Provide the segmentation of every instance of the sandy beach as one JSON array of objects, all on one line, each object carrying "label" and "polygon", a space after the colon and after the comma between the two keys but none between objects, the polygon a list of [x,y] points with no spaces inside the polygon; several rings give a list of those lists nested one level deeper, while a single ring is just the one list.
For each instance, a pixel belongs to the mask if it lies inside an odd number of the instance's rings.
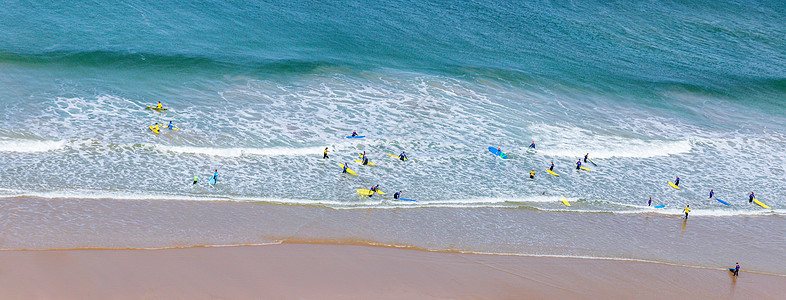
[{"label": "sandy beach", "polygon": [[169,249],[161,250],[88,250],[0,251],[0,297],[7,298],[73,299],[96,298],[128,299],[151,298],[189,299],[212,298],[435,298],[519,299],[550,298],[592,299],[597,298],[627,298],[648,299],[679,298],[730,299],[734,298],[777,299],[786,293],[786,277],[742,272],[738,278],[733,278],[728,271],[685,267],[643,262],[565,258],[463,254],[351,245],[299,244],[282,245]]}]

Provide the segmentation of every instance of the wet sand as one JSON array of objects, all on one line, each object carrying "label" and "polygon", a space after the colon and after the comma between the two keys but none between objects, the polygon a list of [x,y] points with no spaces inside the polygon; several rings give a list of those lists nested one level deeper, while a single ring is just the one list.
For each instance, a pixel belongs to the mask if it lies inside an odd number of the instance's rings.
[{"label": "wet sand", "polygon": [[506,299],[539,298],[705,298],[737,298],[776,299],[786,294],[786,277],[749,273],[743,269],[738,278],[733,278],[727,270],[702,269],[643,262],[562,258],[464,254],[350,245],[300,244],[172,249],[160,250],[100,250],[0,251],[0,297],[5,298],[324,298],[481,298]]}]

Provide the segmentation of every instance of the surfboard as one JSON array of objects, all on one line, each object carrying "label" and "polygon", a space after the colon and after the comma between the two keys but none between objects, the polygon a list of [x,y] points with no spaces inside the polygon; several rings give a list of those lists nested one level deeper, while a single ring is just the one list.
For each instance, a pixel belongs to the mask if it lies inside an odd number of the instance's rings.
[{"label": "surfboard", "polygon": [[[583,167],[582,165],[581,167],[578,167],[582,170],[589,171],[591,171],[591,169]],[[574,166],[577,166],[577,164],[574,164]]]},{"label": "surfboard", "polygon": [[346,136],[346,138],[363,138],[366,136]]},{"label": "surfboard", "polygon": [[721,203],[726,205],[730,205],[729,203],[725,201],[718,198],[716,198],[714,199]]},{"label": "surfboard", "polygon": [[545,170],[552,175],[559,177],[560,175],[550,170]]},{"label": "surfboard", "polygon": [[[348,168],[347,167],[347,171],[349,174],[357,176],[358,174],[356,173],[352,170]],[[342,168],[343,171],[344,165],[345,164],[340,163],[337,164]]]},{"label": "surfboard", "polygon": [[498,149],[494,147],[490,147],[488,148],[490,152],[502,158],[503,159],[507,159],[508,155],[502,152],[497,150]]},{"label": "surfboard", "polygon": [[159,134],[159,130],[155,129],[155,127],[153,126],[149,126],[149,129],[154,132],[154,133]]},{"label": "surfboard", "polygon": [[[359,163],[362,164],[363,164],[363,161],[359,160],[354,160],[354,161]],[[370,163],[370,162],[366,165],[371,166],[375,166],[375,163]]]},{"label": "surfboard", "polygon": [[588,158],[587,160],[595,166],[597,166],[597,165],[592,159]]},{"label": "surfboard", "polygon": [[[179,128],[175,127],[172,128],[172,129],[169,130],[181,130]],[[168,126],[164,126],[166,127],[162,127],[165,129],[169,129]]]},{"label": "surfboard", "polygon": [[668,181],[668,184],[672,187],[679,190],[680,188],[672,182],[670,181]]},{"label": "surfboard", "polygon": [[411,199],[401,198],[397,198],[399,199],[393,199],[395,200],[408,201],[412,201],[414,202],[418,200]]},{"label": "surfboard", "polygon": [[732,267],[733,268],[729,268],[730,273],[731,272],[735,272],[736,268]]},{"label": "surfboard", "polygon": [[654,208],[664,208],[667,206],[665,205],[658,205],[654,206]]},{"label": "surfboard", "polygon": [[754,198],[753,201],[754,202],[762,207],[767,209],[771,209],[772,208],[764,204],[758,200]]},{"label": "surfboard", "polygon": [[564,205],[569,207],[571,206],[570,204],[564,196],[561,196],[561,200]]},{"label": "surfboard", "polygon": [[367,189],[359,189],[358,188],[357,193],[361,195],[367,195],[365,196],[371,195],[375,192],[372,191]]},{"label": "surfboard", "polygon": [[158,111],[160,111],[158,112],[166,110],[169,108],[160,108],[148,106],[145,108],[148,109]]},{"label": "surfboard", "polygon": [[209,184],[212,186],[216,184],[216,180],[215,178],[211,176],[208,180]]},{"label": "surfboard", "polygon": [[[391,154],[389,153],[385,153],[389,156],[393,157],[397,159],[400,159],[400,156]],[[405,158],[404,161],[407,161],[408,159],[409,158]]]}]

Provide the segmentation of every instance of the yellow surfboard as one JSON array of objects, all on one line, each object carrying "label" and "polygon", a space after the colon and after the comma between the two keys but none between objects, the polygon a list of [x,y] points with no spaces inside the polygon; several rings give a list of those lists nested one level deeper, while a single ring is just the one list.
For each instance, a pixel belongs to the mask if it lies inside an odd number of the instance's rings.
[{"label": "yellow surfboard", "polygon": [[680,188],[672,182],[670,181],[667,183],[672,187],[679,190]]},{"label": "yellow surfboard", "polygon": [[358,188],[357,193],[361,195],[367,195],[365,196],[371,195],[375,192],[372,191],[367,189],[359,189]]},{"label": "yellow surfboard", "polygon": [[[397,159],[400,159],[400,156],[391,154],[389,153],[385,153],[388,155]],[[407,161],[408,159],[409,158],[405,158],[404,161]]]},{"label": "yellow surfboard", "polygon": [[[370,163],[370,161],[367,165],[371,166],[375,166],[375,163]],[[360,160],[354,160],[354,161],[359,163],[362,164],[364,163]]]},{"label": "yellow surfboard", "polygon": [[[579,167],[581,170],[590,171],[592,170],[588,168],[586,168],[582,166],[583,167]],[[577,166],[575,163],[574,166]]]},{"label": "yellow surfboard", "polygon": [[763,207],[763,208],[770,209],[772,208],[764,204],[758,200],[754,198],[753,201],[754,202],[759,205]]},{"label": "yellow surfboard", "polygon": [[564,196],[561,196],[561,200],[564,205],[569,207],[571,206],[570,204]]},{"label": "yellow surfboard", "polygon": [[159,130],[156,129],[155,126],[149,126],[149,129],[154,132],[154,133],[159,134]]},{"label": "yellow surfboard", "polygon": [[545,170],[552,175],[559,177],[560,175],[550,170]]},{"label": "yellow surfboard", "polygon": [[160,108],[148,106],[147,105],[146,109],[152,109],[150,110],[160,111],[158,112],[163,111],[168,109],[166,108]]},{"label": "yellow surfboard", "polygon": [[[347,167],[347,171],[349,174],[357,176],[358,174],[356,173],[352,170],[348,168]],[[345,164],[340,163],[337,164],[342,168],[343,171],[344,165]]]}]

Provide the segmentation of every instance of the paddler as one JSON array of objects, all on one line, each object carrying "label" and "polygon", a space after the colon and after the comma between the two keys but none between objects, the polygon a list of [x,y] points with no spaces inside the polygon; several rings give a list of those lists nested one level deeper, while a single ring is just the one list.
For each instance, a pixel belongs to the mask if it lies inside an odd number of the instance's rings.
[{"label": "paddler", "polygon": [[712,188],[711,191],[709,193],[709,198],[712,198],[714,196],[714,192]]},{"label": "paddler", "polygon": [[533,168],[530,172],[530,179],[534,179],[535,172]]},{"label": "paddler", "polygon": [[154,127],[155,129],[155,131],[160,131],[160,128],[158,123],[155,123]]},{"label": "paddler", "polygon": [[193,185],[197,184],[198,180],[198,176],[195,172],[193,181],[192,185]]},{"label": "paddler", "polygon": [[171,120],[168,125],[168,129],[173,130],[174,128],[173,122]]},{"label": "paddler", "polygon": [[753,192],[751,192],[749,196],[749,203],[752,203],[755,198],[755,196]]},{"label": "paddler", "polygon": [[402,161],[404,161],[408,159],[407,156],[403,150],[402,153],[399,155],[399,159]]},{"label": "paddler", "polygon": [[576,169],[579,170],[581,167],[581,159],[577,161],[576,165]]},{"label": "paddler", "polygon": [[328,148],[327,146],[324,150],[323,159],[327,159],[329,158],[328,153]]},{"label": "paddler", "polygon": [[350,135],[353,137],[358,136],[357,132],[353,130],[353,133]]},{"label": "paddler", "polygon": [[685,219],[689,218],[688,217],[688,215],[690,211],[689,205],[688,204],[684,210],[685,215]]},{"label": "paddler", "polygon": [[402,191],[397,191],[399,192],[394,193],[393,197],[395,198],[393,199],[399,199],[401,192]]},{"label": "paddler", "polygon": [[652,202],[651,197],[649,197],[648,204],[648,206],[651,206],[651,200]]},{"label": "paddler", "polygon": [[163,107],[160,101],[158,101],[157,105],[157,109],[163,109]]}]

